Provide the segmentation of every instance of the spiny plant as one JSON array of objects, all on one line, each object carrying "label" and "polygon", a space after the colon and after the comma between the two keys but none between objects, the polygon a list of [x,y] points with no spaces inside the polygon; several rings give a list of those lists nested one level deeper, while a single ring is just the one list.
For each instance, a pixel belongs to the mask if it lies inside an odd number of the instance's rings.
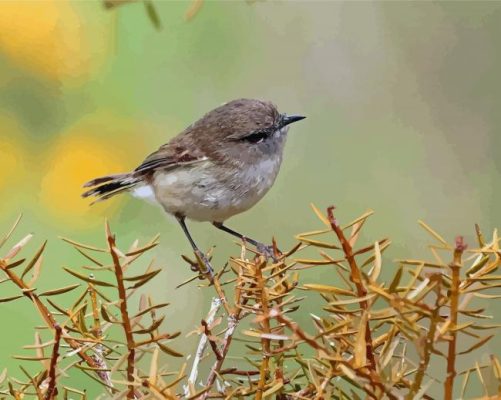
[{"label": "spiny plant", "polygon": [[[501,276],[496,274],[500,264],[499,240],[496,229],[488,241],[476,225],[477,246],[468,249],[461,236],[450,244],[424,222],[419,223],[433,238],[430,259],[403,259],[385,269],[383,254],[390,246],[390,239],[383,239],[359,246],[362,229],[373,212],[367,212],[344,226],[335,218],[333,206],[325,214],[312,207],[324,228],[297,235],[298,245],[282,254],[274,242],[275,260],[271,261],[241,245],[240,255],[229,259],[221,268],[208,268],[200,258],[182,257],[197,274],[179,286],[199,281],[198,290],[213,291],[210,309],[195,331],[199,336],[198,344],[177,371],[167,370],[167,362],[160,363],[160,352],[172,357],[184,357],[177,348],[181,332],[163,332],[165,302],[157,305],[148,294],[131,297],[157,277],[161,269],[153,260],[141,274],[134,270],[138,260],[158,245],[158,236],[140,246],[136,240],[127,251],[120,251],[107,223],[105,231],[105,246],[98,247],[64,239],[79,252],[88,264],[82,270],[64,267],[65,271],[78,283],[40,293],[35,285],[40,276],[45,242],[30,259],[17,258],[32,236],[24,237],[0,258],[0,268],[5,276],[2,283],[17,286],[20,295],[0,299],[4,303],[26,297],[39,313],[44,326],[35,328],[34,343],[24,347],[34,354],[19,357],[21,379],[4,370],[0,377],[2,398],[22,399],[31,396],[38,399],[87,398],[86,390],[67,386],[64,381],[77,370],[104,387],[102,398],[150,399],[273,398],[278,399],[431,399],[439,392],[444,399],[465,398],[474,391],[473,384],[481,385],[483,398],[496,398],[501,395],[501,365],[496,355],[490,355],[488,363],[465,364],[464,355],[476,353],[494,336],[490,332],[500,326],[482,322],[491,318],[483,306],[470,305],[476,300],[498,299]],[[332,272],[328,282],[302,282],[302,271],[322,268]],[[310,322],[299,314],[304,303],[316,308]],[[74,294],[74,300],[63,306],[55,298],[64,293]],[[0,248],[9,242],[20,219],[0,242]],[[315,249],[316,258],[300,258],[306,249]],[[38,373],[24,366],[28,363],[38,364]],[[237,341],[245,344],[245,349],[232,345]],[[444,372],[436,373],[440,365]]]}]

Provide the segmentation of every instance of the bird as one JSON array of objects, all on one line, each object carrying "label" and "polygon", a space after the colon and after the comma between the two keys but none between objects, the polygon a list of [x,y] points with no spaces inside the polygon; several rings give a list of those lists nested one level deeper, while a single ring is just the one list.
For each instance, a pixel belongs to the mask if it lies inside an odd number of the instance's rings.
[{"label": "bird", "polygon": [[85,191],[81,196],[94,198],[94,203],[108,199],[121,193],[128,192],[134,196],[160,205],[165,212],[176,218],[195,253],[210,265],[196,244],[187,227],[186,219],[211,223],[217,228],[255,246],[258,252],[267,256],[273,256],[272,247],[244,235],[228,227],[225,223],[230,217],[245,212],[258,203],[274,184],[282,162],[284,147],[290,125],[307,117],[280,113],[272,102],[262,100],[242,98],[230,101],[212,110],[153,152],[133,171],[95,178],[84,184]]}]

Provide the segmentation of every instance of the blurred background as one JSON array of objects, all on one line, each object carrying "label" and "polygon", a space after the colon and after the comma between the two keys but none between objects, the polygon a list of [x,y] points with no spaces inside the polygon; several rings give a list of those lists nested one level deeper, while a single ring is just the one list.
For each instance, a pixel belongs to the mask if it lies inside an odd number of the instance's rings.
[{"label": "blurred background", "polygon": [[[108,218],[124,249],[137,237],[143,242],[160,232],[161,244],[153,253],[165,272],[148,288],[158,301],[171,301],[167,321],[185,332],[191,331],[208,309],[208,297],[192,286],[174,289],[191,274],[179,255],[192,252],[176,222],[162,213],[160,209],[125,195],[91,207],[80,195],[83,182],[101,174],[129,171],[137,166],[143,158],[209,110],[229,100],[246,96],[274,101],[283,112],[303,114],[309,118],[291,128],[283,166],[273,190],[252,210],[231,220],[229,226],[266,242],[274,235],[283,249],[292,247],[295,234],[322,226],[308,207],[311,201],[322,209],[335,203],[339,220],[347,222],[370,208],[376,210],[362,240],[369,242],[388,236],[394,242],[386,254],[389,269],[394,258],[423,256],[430,239],[415,223],[422,218],[449,240],[460,233],[474,246],[474,223],[479,223],[488,237],[501,220],[497,198],[500,194],[501,98],[500,2],[424,2],[206,1],[191,19],[185,16],[193,5],[190,1],[155,1],[154,5],[162,26],[157,30],[140,2],[106,9],[101,1],[1,1],[0,11],[0,232],[6,231],[21,212],[24,216],[16,238],[33,231],[32,251],[48,238],[48,246],[39,287],[43,290],[75,282],[60,267],[85,265],[86,261],[58,237],[63,236],[97,245],[104,242],[103,221]],[[21,353],[21,346],[33,341],[33,326],[41,323],[28,300],[0,305],[3,325],[0,347],[0,365],[16,372],[19,363],[10,356]],[[215,264],[220,265],[239,250],[231,238],[207,224],[191,223],[192,233],[202,248],[216,247]],[[501,345],[498,337],[487,348],[486,354]],[[189,352],[194,341],[178,340]],[[321,278],[336,280],[327,268]]]}]

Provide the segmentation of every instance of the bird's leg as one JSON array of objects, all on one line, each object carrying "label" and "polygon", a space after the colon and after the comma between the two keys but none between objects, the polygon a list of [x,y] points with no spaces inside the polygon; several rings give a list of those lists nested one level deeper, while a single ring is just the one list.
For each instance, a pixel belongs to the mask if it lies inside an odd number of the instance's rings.
[{"label": "bird's leg", "polygon": [[217,228],[234,236],[237,237],[244,242],[247,242],[255,246],[258,252],[264,255],[268,258],[272,258],[276,262],[277,260],[275,256],[273,246],[271,245],[266,245],[253,239],[243,235],[238,232],[231,229],[226,226],[220,222],[213,222],[213,225]]},{"label": "bird's leg", "polygon": [[[185,221],[185,217],[181,215],[175,215],[176,218],[184,232],[192,247],[197,256],[203,261],[207,270],[206,273],[209,277],[210,280],[212,280],[214,275],[213,269],[210,263],[204,253],[200,251],[198,247],[194,241],[186,225]],[[199,270],[196,266],[192,266],[192,271],[197,271]]]}]

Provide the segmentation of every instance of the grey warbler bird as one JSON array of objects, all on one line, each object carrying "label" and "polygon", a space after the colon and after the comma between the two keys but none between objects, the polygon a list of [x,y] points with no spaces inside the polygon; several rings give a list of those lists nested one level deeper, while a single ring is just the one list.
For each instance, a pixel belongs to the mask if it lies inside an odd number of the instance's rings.
[{"label": "grey warbler bird", "polygon": [[132,172],[99,177],[86,183],[84,187],[89,188],[82,197],[95,196],[95,202],[105,200],[117,194],[127,191],[138,197],[157,203],[169,214],[173,215],[181,226],[194,251],[205,260],[186,226],[185,219],[211,222],[215,227],[255,246],[258,252],[270,256],[272,248],[229,228],[223,223],[229,218],[250,209],[265,195],[274,183],[280,167],[289,125],[306,117],[302,116],[281,114],[271,102],[252,99],[237,99],[229,102],[209,112],[150,155]]}]

